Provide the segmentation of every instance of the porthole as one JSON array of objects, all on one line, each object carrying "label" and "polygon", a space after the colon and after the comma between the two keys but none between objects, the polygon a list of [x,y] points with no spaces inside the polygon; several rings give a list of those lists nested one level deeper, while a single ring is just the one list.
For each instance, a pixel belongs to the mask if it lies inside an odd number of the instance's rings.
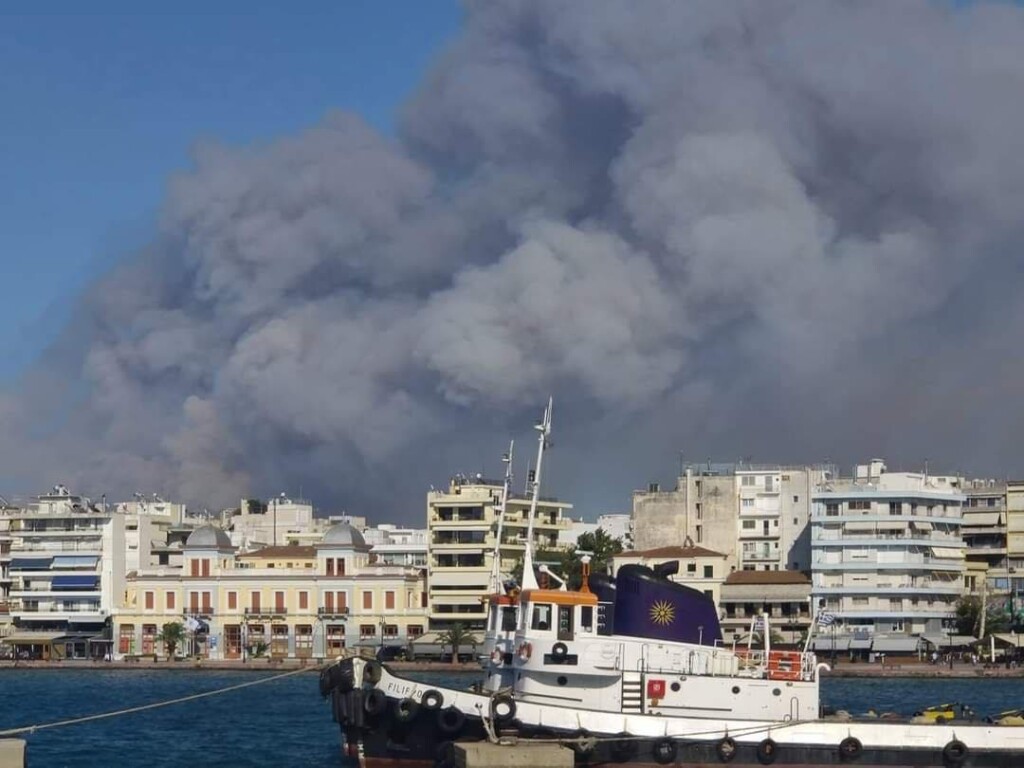
[{"label": "porthole", "polygon": [[557,679],[557,683],[559,686],[563,686],[567,685],[568,680],[566,676],[559,676]]},{"label": "porthole", "polygon": [[679,682],[675,682],[671,683],[670,688],[673,692],[677,692],[680,690],[681,686]]},{"label": "porthole", "polygon": [[732,693],[735,694],[739,694],[741,690],[739,686],[733,686],[732,689]]},{"label": "porthole", "polygon": [[782,695],[781,694],[781,689],[775,687],[772,691],[773,695],[778,696]]}]

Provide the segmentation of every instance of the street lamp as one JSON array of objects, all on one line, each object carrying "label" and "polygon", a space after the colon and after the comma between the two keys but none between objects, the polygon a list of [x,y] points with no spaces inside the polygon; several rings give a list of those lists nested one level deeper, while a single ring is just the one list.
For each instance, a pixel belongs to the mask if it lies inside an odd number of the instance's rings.
[{"label": "street lamp", "polygon": [[947,628],[947,632],[949,637],[949,654],[948,661],[949,669],[952,670],[953,668],[953,628],[950,624]]}]

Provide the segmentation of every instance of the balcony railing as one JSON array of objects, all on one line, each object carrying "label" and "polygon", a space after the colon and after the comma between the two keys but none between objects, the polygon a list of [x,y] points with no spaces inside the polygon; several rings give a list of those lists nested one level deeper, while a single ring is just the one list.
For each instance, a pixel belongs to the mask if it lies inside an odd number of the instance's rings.
[{"label": "balcony railing", "polygon": [[244,615],[249,618],[257,617],[264,618],[283,617],[287,615],[287,609],[283,607],[279,608],[264,607],[246,607],[244,610]]},{"label": "balcony railing", "polygon": [[338,618],[347,617],[349,614],[349,608],[347,607],[335,608],[321,607],[317,609],[317,616],[323,618]]}]

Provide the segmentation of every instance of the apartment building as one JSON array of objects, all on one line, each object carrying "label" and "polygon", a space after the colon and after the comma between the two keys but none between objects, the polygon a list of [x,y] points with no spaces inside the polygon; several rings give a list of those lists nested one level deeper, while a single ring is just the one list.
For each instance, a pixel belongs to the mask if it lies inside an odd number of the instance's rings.
[{"label": "apartment building", "polygon": [[339,655],[347,648],[375,649],[388,645],[406,645],[425,632],[425,582],[420,568],[371,562],[370,549],[359,532],[347,524],[336,524],[326,531],[317,545],[272,545],[248,553],[239,553],[226,532],[210,524],[197,529],[188,537],[183,568],[155,568],[141,571],[129,580],[125,602],[115,616],[116,657],[167,653],[158,636],[166,623],[183,622],[191,626],[186,646],[176,652],[214,659],[295,658],[323,659]]},{"label": "apartment building", "polygon": [[720,589],[721,623],[724,643],[742,643],[748,640],[753,620],[767,615],[773,641],[791,645],[798,644],[805,637],[811,623],[811,580],[803,573],[789,570],[757,571],[735,571],[726,577]]},{"label": "apartment building", "polygon": [[612,539],[619,539],[623,544],[624,549],[633,549],[633,523],[631,515],[613,513],[598,516],[596,522],[590,522],[583,520],[568,520],[568,527],[559,533],[559,545],[568,548],[576,544],[580,536],[586,533],[595,533],[599,528]]},{"label": "apartment building", "polygon": [[10,548],[6,571],[9,579],[8,605],[12,622],[11,632],[4,640],[19,656],[34,658],[69,658],[102,657],[110,650],[109,617],[124,591],[125,553],[124,517],[99,509],[86,497],[73,494],[64,486],[58,485],[23,509],[5,510]]},{"label": "apartment building", "polygon": [[125,545],[125,568],[128,572],[162,563],[168,564],[174,554],[180,555],[180,548],[168,547],[172,530],[185,526],[191,529],[198,521],[188,517],[187,507],[183,504],[166,501],[156,494],[149,496],[137,493],[131,501],[114,503],[109,508],[111,512],[124,517]]},{"label": "apartment building", "polygon": [[963,496],[958,478],[930,476],[922,473],[888,472],[883,461],[877,460],[858,466],[853,479],[826,481],[813,495],[811,525],[813,598],[824,601],[825,609],[836,617],[844,631],[867,636],[876,633],[908,634],[941,633],[954,613],[955,604],[964,587],[963,539],[961,533]]},{"label": "apartment building", "polygon": [[311,502],[301,499],[292,499],[283,493],[269,499],[243,499],[237,509],[227,510],[222,514],[222,527],[228,534],[234,546],[243,550],[255,550],[263,547],[281,545],[289,543],[314,543],[319,540],[327,526],[327,521],[316,519]]},{"label": "apartment building", "polygon": [[362,529],[362,534],[366,543],[370,546],[371,560],[384,565],[398,565],[426,569],[428,560],[428,531],[424,529],[417,529],[401,527],[391,524],[382,524]]},{"label": "apartment building", "polygon": [[9,568],[10,564],[12,543],[9,531],[10,521],[8,514],[10,507],[6,502],[0,502],[0,640],[11,633],[12,623],[10,613],[10,600],[11,576]]},{"label": "apartment building", "polygon": [[[500,507],[503,481],[456,476],[445,491],[432,490],[427,496],[429,615],[431,628],[441,629],[457,621],[468,627],[482,628],[486,618],[486,605],[482,600],[489,592],[497,526],[496,510]],[[507,502],[500,547],[500,571],[509,575],[524,555],[531,500],[524,496],[511,495]],[[559,533],[569,528],[566,514],[573,505],[551,498],[539,500],[534,522],[533,543],[536,551],[558,549]]]},{"label": "apartment building", "polygon": [[728,574],[727,555],[691,544],[687,546],[669,546],[640,551],[626,551],[612,557],[612,576],[616,575],[621,567],[628,565],[640,565],[652,568],[663,563],[678,562],[678,571],[669,578],[675,582],[697,590],[710,597],[718,604],[720,599],[720,589]]},{"label": "apartment building", "polygon": [[965,589],[967,593],[993,599],[1005,599],[1008,593],[1009,565],[1007,557],[1006,483],[989,479],[963,480],[961,489],[964,496],[962,525],[961,530],[965,545]]}]

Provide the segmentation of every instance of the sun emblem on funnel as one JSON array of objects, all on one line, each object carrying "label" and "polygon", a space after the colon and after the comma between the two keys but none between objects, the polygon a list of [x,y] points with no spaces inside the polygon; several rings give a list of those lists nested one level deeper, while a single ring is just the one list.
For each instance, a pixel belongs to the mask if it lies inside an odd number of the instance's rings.
[{"label": "sun emblem on funnel", "polygon": [[657,601],[650,607],[650,619],[656,624],[663,626],[671,624],[674,619],[675,613],[675,609],[671,602],[665,601]]}]

